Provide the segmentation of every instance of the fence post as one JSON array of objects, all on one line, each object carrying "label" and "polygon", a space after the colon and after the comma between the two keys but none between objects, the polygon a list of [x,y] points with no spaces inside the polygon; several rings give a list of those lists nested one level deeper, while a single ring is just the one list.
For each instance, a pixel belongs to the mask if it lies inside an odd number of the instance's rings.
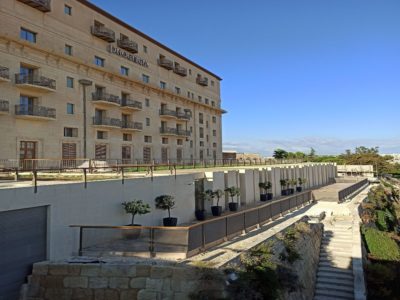
[{"label": "fence post", "polygon": [[83,234],[83,227],[79,227],[79,243],[78,256],[82,256],[83,252],[82,254],[82,250]]},{"label": "fence post", "polygon": [[202,247],[204,251],[205,247],[206,242],[205,237],[204,224],[201,225],[202,231]]},{"label": "fence post", "polygon": [[124,167],[121,167],[122,183],[123,185],[124,183]]},{"label": "fence post", "polygon": [[83,168],[84,176],[84,187],[86,190],[87,186],[87,169],[85,168]]},{"label": "fence post", "polygon": [[34,193],[37,193],[37,170],[33,170],[33,179],[34,189]]}]

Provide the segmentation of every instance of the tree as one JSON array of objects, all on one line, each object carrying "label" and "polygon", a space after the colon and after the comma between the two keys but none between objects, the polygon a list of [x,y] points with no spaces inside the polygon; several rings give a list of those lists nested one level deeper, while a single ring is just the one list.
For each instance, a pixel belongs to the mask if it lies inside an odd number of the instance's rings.
[{"label": "tree", "polygon": [[288,152],[282,149],[279,148],[274,150],[273,157],[276,159],[284,159],[288,157]]},{"label": "tree", "polygon": [[314,148],[312,146],[310,149],[310,153],[308,155],[309,158],[312,159],[316,156],[316,152]]},{"label": "tree", "polygon": [[124,202],[122,204],[127,214],[131,214],[131,224],[129,225],[134,225],[134,219],[135,215],[143,215],[148,213],[152,210],[150,210],[150,205],[146,203],[145,203],[141,200],[132,200],[134,201]]}]

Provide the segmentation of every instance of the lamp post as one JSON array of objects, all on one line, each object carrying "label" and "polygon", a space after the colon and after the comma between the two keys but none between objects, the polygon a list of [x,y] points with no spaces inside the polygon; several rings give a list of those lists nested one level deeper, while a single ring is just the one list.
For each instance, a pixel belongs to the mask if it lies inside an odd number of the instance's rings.
[{"label": "lamp post", "polygon": [[83,134],[83,154],[84,158],[87,158],[87,122],[86,103],[86,87],[87,87],[92,85],[92,81],[85,79],[80,79],[79,82],[82,85],[83,89]]}]

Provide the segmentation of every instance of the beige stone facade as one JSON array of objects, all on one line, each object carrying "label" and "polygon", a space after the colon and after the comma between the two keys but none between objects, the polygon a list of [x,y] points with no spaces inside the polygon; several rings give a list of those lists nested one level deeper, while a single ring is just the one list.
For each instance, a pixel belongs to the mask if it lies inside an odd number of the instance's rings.
[{"label": "beige stone facade", "polygon": [[221,109],[220,88],[221,78],[84,0],[1,0],[0,5],[0,159],[19,158],[76,158],[123,159],[127,162],[159,160],[222,159],[221,115],[225,112]]}]

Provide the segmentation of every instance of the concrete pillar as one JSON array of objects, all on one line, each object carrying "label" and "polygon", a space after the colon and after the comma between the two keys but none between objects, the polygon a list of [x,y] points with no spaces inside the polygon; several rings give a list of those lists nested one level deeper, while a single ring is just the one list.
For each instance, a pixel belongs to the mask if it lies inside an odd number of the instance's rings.
[{"label": "concrete pillar", "polygon": [[[240,183],[240,205],[246,205],[253,204],[255,201],[255,181],[254,174],[256,170],[250,169],[244,169],[246,170],[241,170],[239,171]],[[258,188],[258,180],[257,182],[257,190]]]}]

